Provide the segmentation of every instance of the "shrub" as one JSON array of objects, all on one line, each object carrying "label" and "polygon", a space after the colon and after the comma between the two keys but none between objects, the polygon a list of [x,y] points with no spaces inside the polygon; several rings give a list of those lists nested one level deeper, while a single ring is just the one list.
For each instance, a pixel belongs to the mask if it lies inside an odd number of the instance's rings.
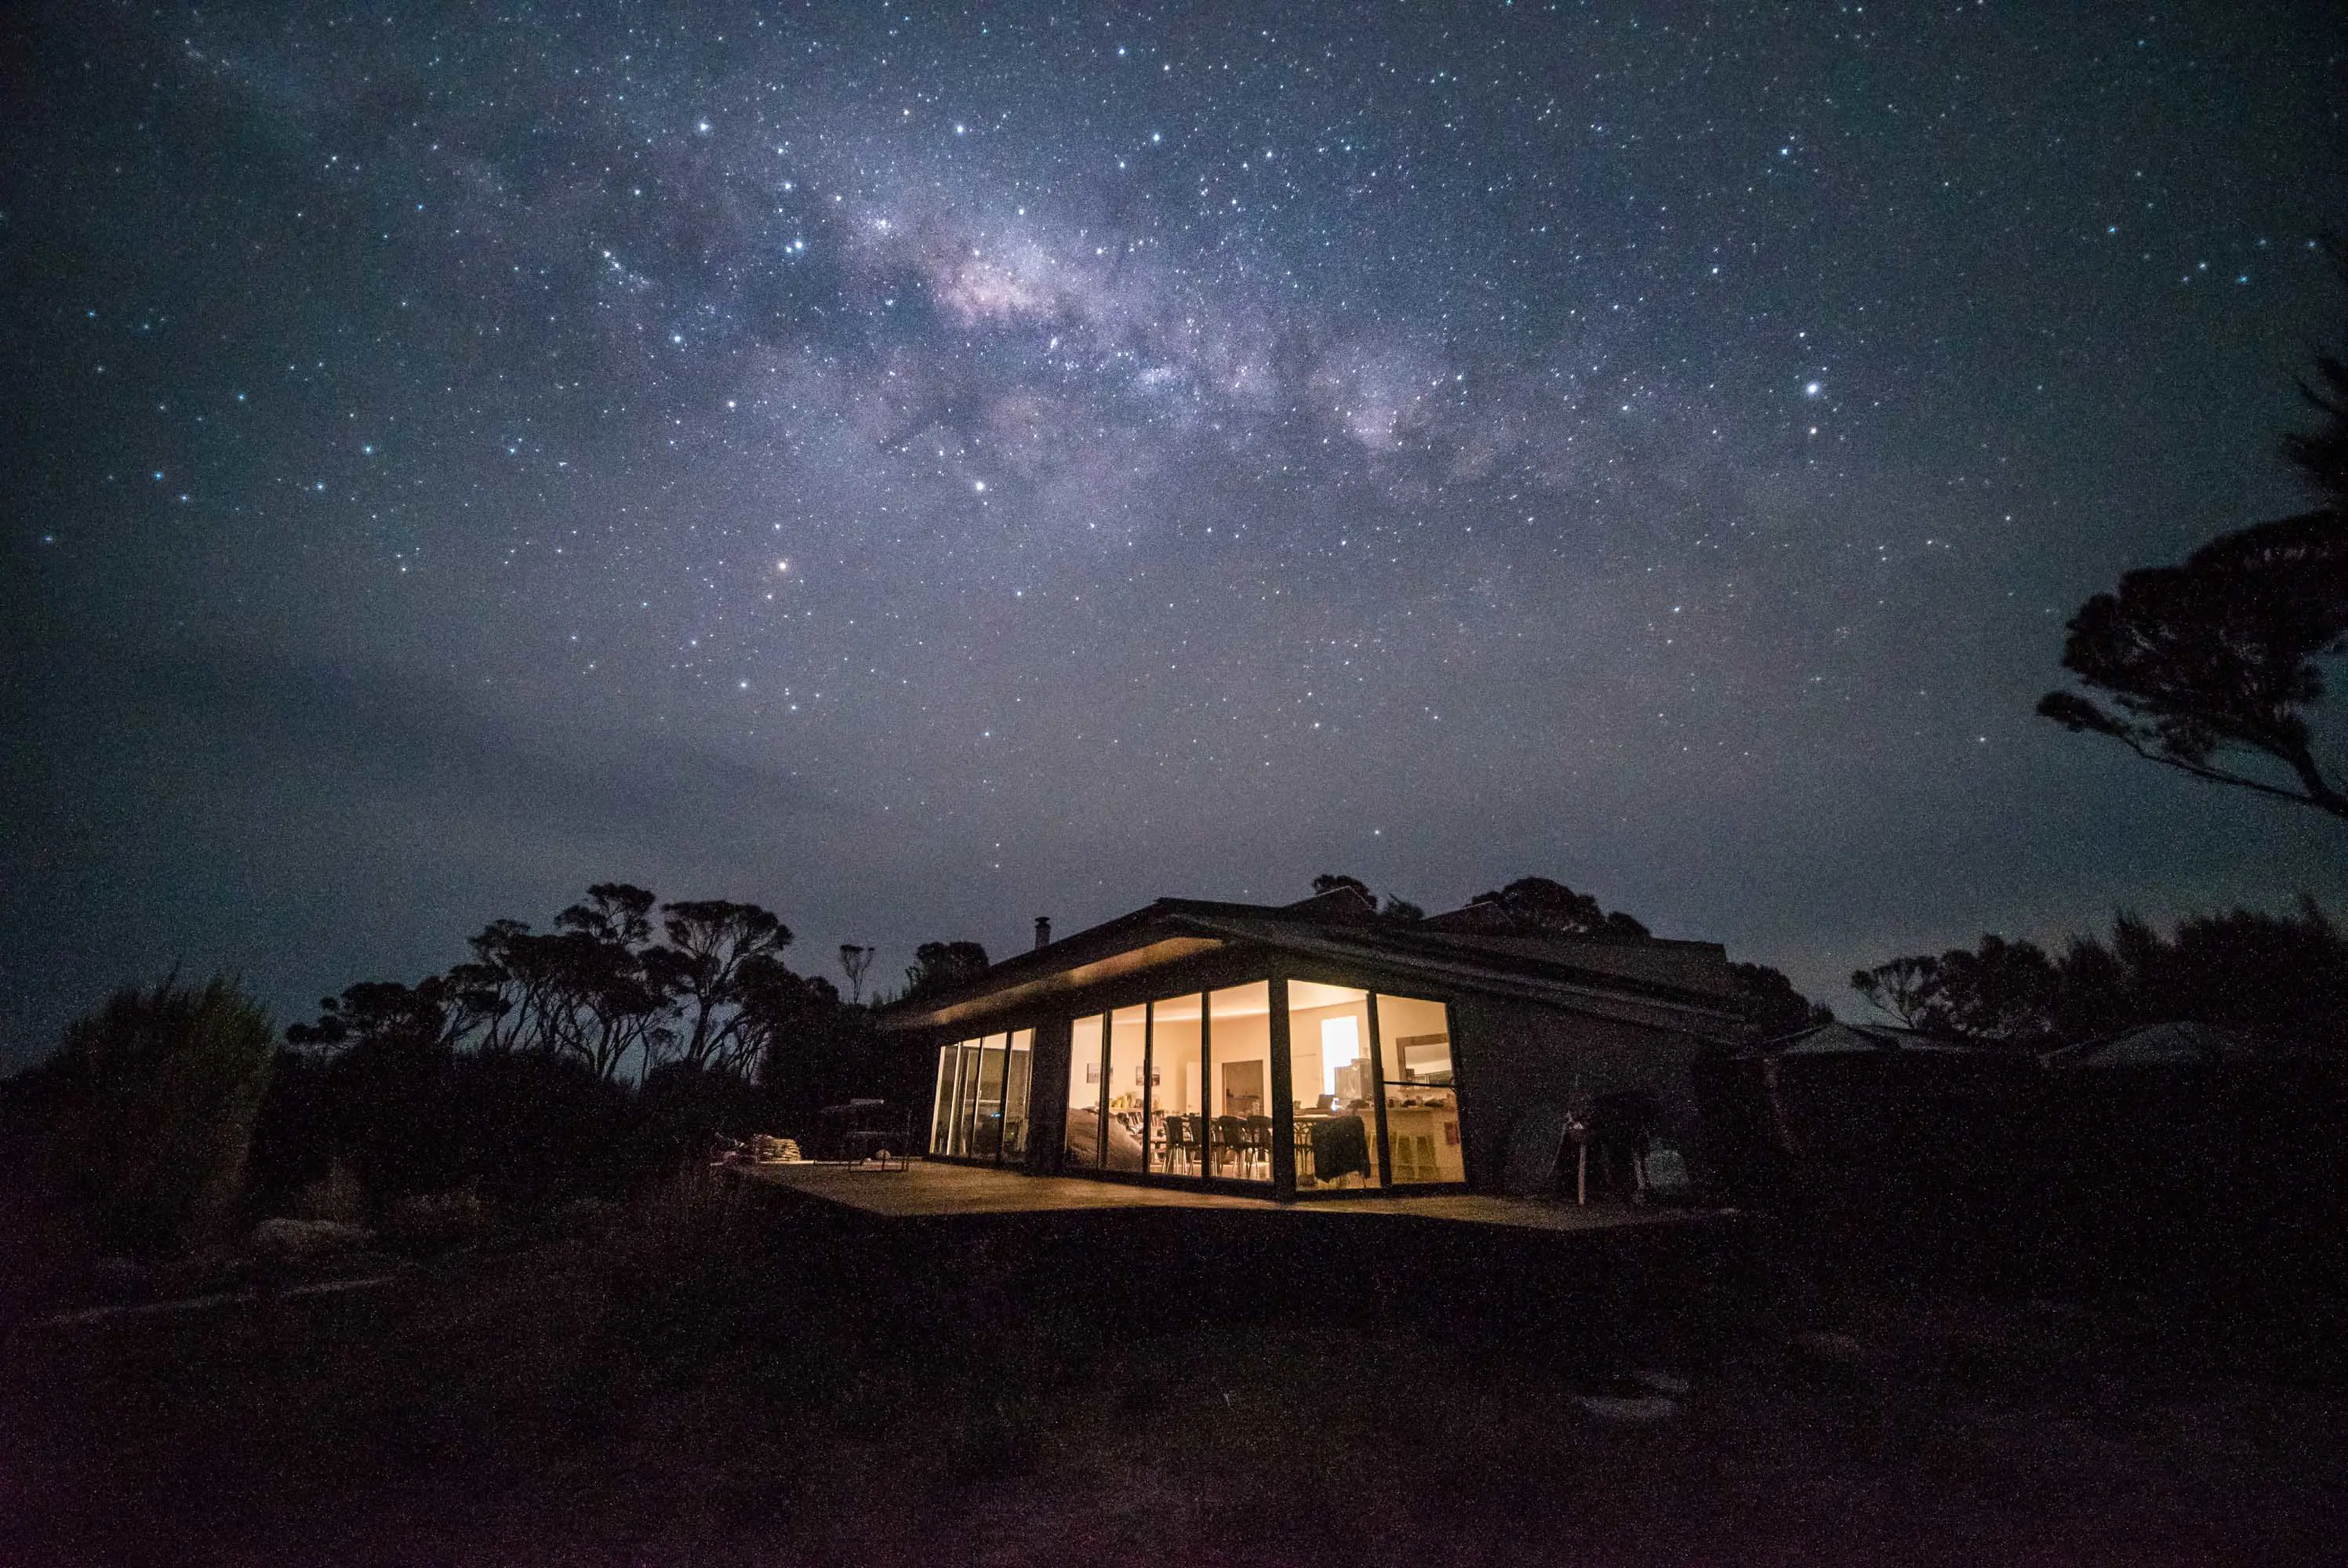
[{"label": "shrub", "polygon": [[241,1193],[256,1117],[270,1079],[275,1031],[264,1009],[227,978],[216,978],[198,990],[170,977],[149,990],[124,989],[98,1012],[69,1026],[57,1059],[46,1142],[49,1166],[64,1189],[87,1205],[98,1238],[106,1245],[135,1255],[177,1254],[220,1240]]}]

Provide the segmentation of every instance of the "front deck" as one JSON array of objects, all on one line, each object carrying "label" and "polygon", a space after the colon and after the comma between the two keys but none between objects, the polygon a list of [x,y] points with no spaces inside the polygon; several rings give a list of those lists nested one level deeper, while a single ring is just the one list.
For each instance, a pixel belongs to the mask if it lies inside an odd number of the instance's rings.
[{"label": "front deck", "polygon": [[1130,1209],[1216,1211],[1305,1216],[1342,1225],[1402,1219],[1457,1225],[1561,1233],[1683,1227],[1729,1218],[1733,1211],[1635,1207],[1616,1203],[1579,1206],[1565,1201],[1457,1193],[1409,1196],[1363,1195],[1279,1204],[1272,1200],[1080,1177],[1049,1177],[916,1160],[904,1171],[817,1163],[732,1167],[746,1179],[829,1205],[887,1219],[947,1219],[958,1216],[1036,1214]]}]

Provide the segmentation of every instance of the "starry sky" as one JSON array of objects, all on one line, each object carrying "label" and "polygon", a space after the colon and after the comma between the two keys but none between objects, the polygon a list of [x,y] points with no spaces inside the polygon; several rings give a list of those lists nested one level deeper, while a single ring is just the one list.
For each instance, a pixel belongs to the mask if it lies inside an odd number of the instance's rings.
[{"label": "starry sky", "polygon": [[1848,971],[1902,950],[2312,894],[2348,906],[2348,840],[2324,818],[2178,778],[2033,717],[2073,609],[2123,571],[2307,503],[2274,444],[2302,420],[2291,379],[2348,310],[2312,238],[2348,224],[2348,27],[2332,5],[1818,5],[1170,6],[50,5],[14,12],[0,64],[0,1058],[28,1059],[112,985],[181,965],[241,972],[291,1018],[328,989],[444,968],[489,917],[546,919],[593,879],[766,903],[798,931],[801,968],[870,942],[888,975],[935,937],[1017,951],[1039,913],[1066,931],[1166,895],[1287,900],[1328,869],[1437,908],[1520,874],[1557,876],[1674,934],[1777,965],[1853,1017]]}]

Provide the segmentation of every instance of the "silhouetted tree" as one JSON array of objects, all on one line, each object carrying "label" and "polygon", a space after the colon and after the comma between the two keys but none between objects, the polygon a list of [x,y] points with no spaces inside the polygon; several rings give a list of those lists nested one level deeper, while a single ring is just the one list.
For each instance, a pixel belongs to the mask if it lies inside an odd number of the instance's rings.
[{"label": "silhouetted tree", "polygon": [[761,1043],[748,1033],[745,1015],[746,979],[771,986],[780,976],[795,980],[779,957],[794,938],[779,918],[758,906],[719,900],[674,902],[662,907],[666,943],[645,954],[646,972],[654,989],[677,1001],[683,1013],[676,1029],[679,1060],[695,1068],[721,1067],[737,1071],[754,1062]]},{"label": "silhouetted tree", "polygon": [[[2308,714],[2325,694],[2320,661],[2348,649],[2348,360],[2323,353],[2300,390],[2324,418],[2318,430],[2287,437],[2283,449],[2324,499],[2325,509],[2226,534],[2196,551],[2184,564],[2126,573],[2116,591],[2090,598],[2070,622],[2062,664],[2104,702],[2076,691],[2057,691],[2042,697],[2036,712],[2072,731],[2115,738],[2142,757],[2196,777],[2301,804],[2348,820],[2348,776],[2315,752]],[[2348,278],[2348,260],[2335,248],[2334,257]]]},{"label": "silhouetted tree", "polygon": [[1787,976],[1769,966],[1754,963],[1732,962],[1728,967],[1747,1026],[1763,1040],[1774,1039],[1833,1020],[1834,1015],[1830,1008],[1813,1002],[1797,991]]},{"label": "silhouetted tree", "polygon": [[1867,1001],[1903,1028],[1920,1029],[1934,994],[1940,967],[1938,958],[1931,955],[1911,955],[1893,958],[1872,968],[1855,971],[1849,983]]},{"label": "silhouetted tree", "polygon": [[1985,936],[1974,948],[1903,957],[1854,974],[1852,987],[1885,1014],[1910,1027],[1947,1038],[2029,1047],[2098,1039],[2149,1023],[2189,1020],[2338,1050],[2348,1039],[2348,938],[2309,902],[2291,917],[2238,910],[2186,919],[2166,936],[2135,916],[2119,917],[2108,939],[2076,935],[2055,958],[2031,942]]},{"label": "silhouetted tree", "polygon": [[849,1093],[860,1091],[849,1043],[868,1032],[870,1014],[864,1009],[842,1004],[836,988],[821,977],[799,977],[778,963],[756,966],[746,981],[744,1007],[748,1038],[754,1041],[757,1081],[773,1092],[778,1102],[802,1115]]},{"label": "silhouetted tree", "polygon": [[843,943],[839,950],[841,968],[850,983],[851,1005],[860,1003],[861,981],[877,954],[872,947]]},{"label": "silhouetted tree", "polygon": [[428,977],[413,987],[396,981],[367,981],[353,984],[338,996],[321,999],[321,1015],[314,1024],[291,1024],[285,1031],[288,1042],[328,1057],[359,1045],[420,1050],[452,1048],[464,1032],[466,1013],[458,988],[438,976]]},{"label": "silhouetted tree", "polygon": [[1376,895],[1362,879],[1345,875],[1323,873],[1313,877],[1312,886],[1313,896],[1320,897],[1343,889],[1349,889],[1358,894],[1373,912],[1383,919],[1399,922],[1407,922],[1424,919],[1426,913],[1424,908],[1410,901],[1391,896],[1386,897],[1381,904]]},{"label": "silhouetted tree", "polygon": [[[2348,817],[2348,780],[2316,754],[2307,713],[2324,695],[2319,660],[2340,653],[2348,636],[2348,531],[2336,513],[2316,513],[2244,529],[2212,541],[2179,566],[2128,572],[2115,593],[2096,595],[2071,621],[2063,662],[2087,687],[2108,697],[2110,707],[2072,691],[2050,692],[2037,712],[2075,733],[2095,733],[2117,740],[2146,758],[2192,775]],[[2271,765],[2264,774],[2243,769],[2262,762]]]},{"label": "silhouetted tree", "polygon": [[900,999],[912,999],[947,991],[980,976],[990,965],[983,945],[973,941],[925,942],[916,947],[915,962],[906,969],[906,989]]},{"label": "silhouetted tree", "polygon": [[1605,911],[1596,899],[1546,877],[1529,876],[1514,880],[1500,889],[1478,895],[1476,902],[1496,902],[1520,927],[1566,935],[1619,941],[1638,941],[1651,938],[1648,929],[1627,913]]},{"label": "silhouetted tree", "polygon": [[650,962],[654,894],[643,888],[617,883],[591,886],[587,899],[558,914],[555,933],[547,938],[518,938],[515,944],[531,972],[551,977],[550,1004],[541,1010],[549,1047],[580,1056],[602,1077],[613,1077],[633,1053],[640,1056],[640,1075],[656,1066],[677,1040],[669,1025],[672,998],[666,975],[655,972]]},{"label": "silhouetted tree", "polygon": [[1851,985],[1868,1000],[1907,1027],[1946,1038],[2033,1047],[2053,1042],[2062,979],[2057,967],[2036,944],[1985,934],[1973,949],[1953,948],[1937,956],[1919,955],[1854,973]]}]

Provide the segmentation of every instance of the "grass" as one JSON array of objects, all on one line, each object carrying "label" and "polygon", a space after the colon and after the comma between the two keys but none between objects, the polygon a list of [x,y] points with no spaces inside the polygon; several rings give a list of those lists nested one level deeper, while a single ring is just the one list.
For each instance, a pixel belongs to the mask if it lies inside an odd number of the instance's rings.
[{"label": "grass", "polygon": [[[1437,1251],[1354,1257],[1181,1214],[1093,1216],[1061,1226],[864,1228],[736,1189],[689,1182],[569,1234],[439,1258],[393,1288],[66,1329],[15,1327],[0,1364],[0,1559],[12,1563],[1433,1563],[1765,1562],[2183,1562],[2318,1560],[2331,1551],[2344,1460],[2337,1401],[2210,1374],[2164,1352],[2160,1335],[2094,1329],[2073,1316],[1851,1302],[1832,1317],[1837,1337],[1798,1341],[1689,1256],[1614,1260],[1571,1290],[1546,1289],[1560,1265]],[[1685,1374],[1695,1386],[1674,1418],[1645,1428],[1595,1419],[1578,1399],[1615,1373],[1653,1365]]]}]

